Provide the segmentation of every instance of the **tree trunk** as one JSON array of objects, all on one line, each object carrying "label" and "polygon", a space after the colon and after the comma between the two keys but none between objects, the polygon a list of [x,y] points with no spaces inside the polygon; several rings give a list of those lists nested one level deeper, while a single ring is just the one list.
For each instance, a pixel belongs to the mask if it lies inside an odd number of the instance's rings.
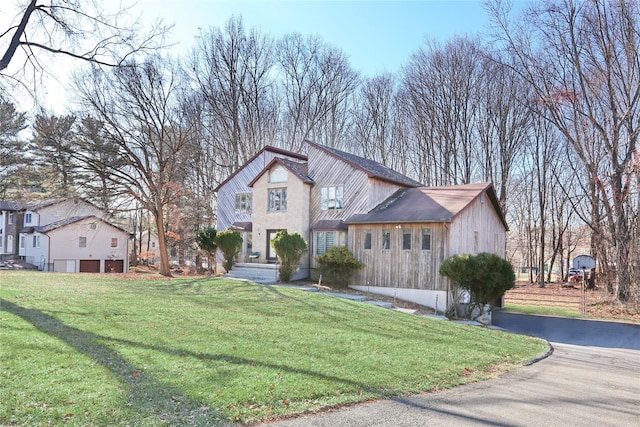
[{"label": "tree trunk", "polygon": [[160,209],[155,212],[156,227],[158,231],[158,235],[160,258],[160,274],[164,276],[171,277],[170,265],[166,240],[166,236],[164,228],[164,217],[162,209]]}]

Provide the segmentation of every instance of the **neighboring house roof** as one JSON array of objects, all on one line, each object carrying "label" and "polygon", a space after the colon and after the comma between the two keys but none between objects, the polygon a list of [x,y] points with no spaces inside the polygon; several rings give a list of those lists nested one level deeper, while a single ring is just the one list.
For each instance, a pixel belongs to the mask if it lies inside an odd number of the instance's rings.
[{"label": "neighboring house roof", "polygon": [[307,161],[307,156],[303,154],[298,153],[286,150],[276,147],[270,145],[266,145],[243,164],[240,168],[235,171],[215,188],[213,191],[216,192],[224,185],[239,173],[245,166],[249,164],[263,153],[263,152],[268,151],[273,153],[295,158],[303,161]]},{"label": "neighboring house roof", "polygon": [[40,233],[45,234],[51,231],[62,228],[89,218],[95,218],[95,220],[103,222],[125,233],[131,234],[126,230],[109,222],[103,220],[93,215],[87,215],[85,216],[77,216],[61,220],[48,224],[40,226],[31,226],[25,227],[19,231],[22,233],[30,234],[36,232]]},{"label": "neighboring house roof", "polygon": [[25,209],[25,204],[22,202],[8,201],[0,200],[0,211],[19,211]]},{"label": "neighboring house roof", "polygon": [[296,162],[288,159],[275,157],[260,173],[259,172],[256,176],[248,185],[248,187],[252,187],[255,183],[263,174],[277,163],[281,165],[287,169],[292,173],[298,177],[301,181],[307,184],[313,184],[314,182],[312,178],[308,176],[308,165],[305,161],[305,163]]},{"label": "neighboring house roof", "polygon": [[366,173],[370,178],[374,178],[401,185],[411,187],[421,187],[423,184],[408,177],[375,161],[368,159],[327,146],[317,144],[310,141],[305,141],[310,145],[326,152],[330,155],[345,162],[358,169]]},{"label": "neighboring house roof", "polygon": [[482,183],[453,186],[409,188],[399,190],[371,211],[365,214],[356,214],[344,221],[349,224],[368,223],[450,222],[467,206],[484,192],[486,192],[490,201],[504,226],[508,229],[507,224],[491,183]]},{"label": "neighboring house roof", "polygon": [[346,231],[349,227],[343,221],[338,219],[339,220],[320,220],[315,223],[311,228],[312,231],[321,230],[342,230]]}]

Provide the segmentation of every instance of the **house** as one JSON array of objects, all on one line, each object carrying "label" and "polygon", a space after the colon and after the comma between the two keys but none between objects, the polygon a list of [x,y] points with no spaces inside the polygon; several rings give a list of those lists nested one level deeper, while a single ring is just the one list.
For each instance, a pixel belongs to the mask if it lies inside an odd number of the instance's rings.
[{"label": "house", "polygon": [[267,145],[253,156],[240,168],[232,174],[213,190],[217,193],[217,223],[216,227],[218,231],[231,229],[240,232],[243,237],[243,246],[238,259],[248,262],[250,254],[256,251],[252,245],[252,239],[253,189],[247,185],[275,158],[288,159],[302,162],[306,162],[307,156]]},{"label": "house", "polygon": [[[34,204],[25,204],[17,203],[13,205],[15,209],[13,217],[19,221],[15,224],[18,235],[18,243],[17,254],[20,258],[44,271],[71,272],[128,272],[129,260],[129,232],[109,222],[105,213],[95,206],[79,198],[68,199],[50,200]],[[11,210],[3,210],[2,215],[8,220]]]},{"label": "house", "polygon": [[[440,263],[449,256],[460,253],[494,252],[504,257],[507,226],[493,188],[489,183],[429,188],[414,180],[371,160],[329,147],[307,141],[308,151],[306,156],[273,157],[262,169],[253,175],[243,166],[234,175],[233,190],[225,183],[218,187],[218,210],[220,218],[225,218],[225,224],[218,223],[218,230],[243,226],[245,239],[250,239],[252,250],[259,254],[257,263],[270,263],[276,260],[270,241],[279,230],[285,229],[290,233],[298,233],[308,242],[309,252],[300,259],[300,270],[294,278],[315,277],[318,266],[315,257],[324,253],[332,246],[346,246],[366,266],[354,276],[352,287],[388,295],[443,309],[448,301],[449,282],[438,273]],[[251,211],[240,214],[236,205],[230,203],[233,191],[237,194],[250,193],[252,197]],[[224,192],[227,203],[219,197]]]},{"label": "house", "polygon": [[18,257],[18,252],[19,230],[23,221],[24,210],[22,204],[16,202],[0,201],[0,259],[14,259]]}]

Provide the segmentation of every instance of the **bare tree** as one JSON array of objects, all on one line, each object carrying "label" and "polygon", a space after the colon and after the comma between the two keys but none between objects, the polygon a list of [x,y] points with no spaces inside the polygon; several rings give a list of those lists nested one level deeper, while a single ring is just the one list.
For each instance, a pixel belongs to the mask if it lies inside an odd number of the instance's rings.
[{"label": "bare tree", "polygon": [[402,116],[397,84],[394,75],[387,73],[362,80],[353,115],[353,133],[352,140],[358,152],[367,158],[375,160],[391,168],[404,173],[408,172],[408,159],[410,152],[406,148],[408,141],[404,137],[408,132],[403,128],[407,125]]},{"label": "bare tree", "polygon": [[159,273],[170,276],[167,242],[168,222],[164,220],[168,209],[180,197],[186,169],[184,152],[189,142],[189,123],[178,102],[181,90],[180,83],[184,79],[174,63],[155,57],[144,63],[120,67],[109,73],[97,71],[77,79],[78,91],[86,106],[103,125],[102,133],[108,144],[99,146],[92,137],[81,139],[75,155],[88,173],[107,172],[104,176],[120,193],[136,200],[153,215],[158,235],[161,264]]},{"label": "bare tree", "polygon": [[47,54],[61,55],[70,58],[107,66],[118,66],[137,54],[144,54],[161,46],[168,27],[158,22],[147,32],[143,31],[140,19],[130,18],[131,8],[120,5],[114,9],[111,2],[107,8],[101,1],[69,0],[29,0],[14,8],[15,16],[9,28],[0,29],[0,76],[24,86],[26,77],[34,78],[43,71],[52,72],[53,68],[46,58]]},{"label": "bare tree", "polygon": [[241,17],[231,17],[223,29],[213,28],[200,34],[191,59],[191,78],[198,88],[199,99],[193,100],[201,105],[201,110],[197,113],[203,122],[203,141],[208,141],[209,147],[202,147],[212,152],[211,160],[220,168],[223,176],[227,176],[234,171],[265,144],[271,142],[275,137],[278,119],[272,72],[274,57],[271,39],[255,30],[246,32]]},{"label": "bare tree", "polygon": [[432,41],[412,55],[410,62],[404,69],[403,83],[410,98],[410,108],[418,135],[417,148],[419,152],[432,153],[426,169],[431,169],[430,175],[419,178],[432,185],[470,183],[478,170],[475,160],[477,133],[478,95],[480,91],[482,55],[479,42],[473,39],[457,37],[443,45]]},{"label": "bare tree", "polygon": [[638,282],[630,277],[630,248],[635,236],[631,232],[630,204],[635,204],[634,187],[638,134],[640,127],[640,3],[620,0],[606,2],[594,0],[553,0],[533,4],[529,12],[512,27],[507,12],[499,2],[488,4],[503,43],[512,59],[512,66],[531,84],[544,108],[546,118],[555,125],[569,142],[582,162],[586,195],[591,201],[591,224],[598,239],[606,239],[615,250],[615,261],[613,266],[616,270],[615,294],[619,300],[628,300]]},{"label": "bare tree", "polygon": [[339,146],[344,140],[348,118],[346,107],[350,96],[354,93],[358,80],[358,75],[351,67],[345,53],[325,43],[320,38],[310,36],[306,38],[299,34],[291,34],[282,38],[277,44],[277,53],[283,78],[285,107],[281,115],[283,126],[283,143],[286,148],[300,151],[304,140],[309,139],[331,146]]}]

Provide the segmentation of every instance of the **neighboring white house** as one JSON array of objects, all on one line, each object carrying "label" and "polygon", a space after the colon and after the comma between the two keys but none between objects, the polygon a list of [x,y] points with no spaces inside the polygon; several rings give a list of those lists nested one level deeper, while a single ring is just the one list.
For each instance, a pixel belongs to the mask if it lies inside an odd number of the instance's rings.
[{"label": "neighboring white house", "polygon": [[19,256],[27,262],[37,266],[40,270],[62,272],[127,272],[129,265],[129,232],[108,222],[105,213],[93,205],[79,198],[50,201],[27,207],[24,211],[24,222],[19,234]]}]

